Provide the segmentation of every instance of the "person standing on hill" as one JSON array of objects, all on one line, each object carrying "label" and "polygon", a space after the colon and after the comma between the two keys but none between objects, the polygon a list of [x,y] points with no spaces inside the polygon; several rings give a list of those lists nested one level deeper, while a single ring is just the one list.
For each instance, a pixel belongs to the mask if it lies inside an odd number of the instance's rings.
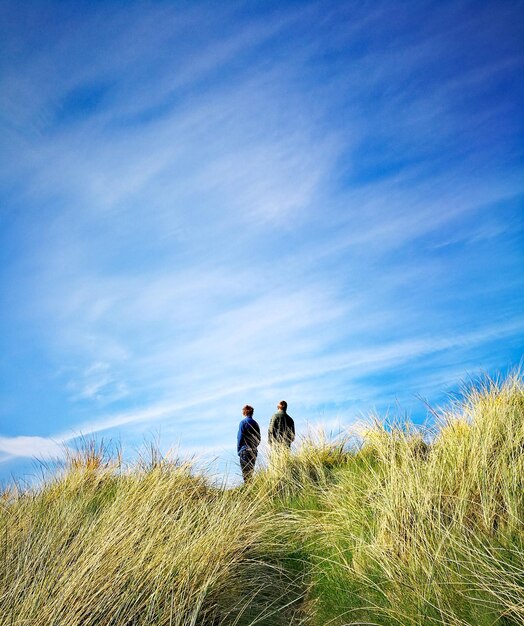
[{"label": "person standing on hill", "polygon": [[247,405],[243,407],[242,412],[245,417],[240,423],[237,438],[237,451],[239,456],[240,466],[245,484],[250,480],[253,474],[257,457],[257,449],[261,440],[259,424],[253,418],[254,408]]},{"label": "person standing on hill", "polygon": [[279,444],[290,448],[295,438],[295,428],[293,419],[287,413],[287,401],[281,401],[277,406],[277,412],[271,417],[268,434],[268,442],[273,447]]}]

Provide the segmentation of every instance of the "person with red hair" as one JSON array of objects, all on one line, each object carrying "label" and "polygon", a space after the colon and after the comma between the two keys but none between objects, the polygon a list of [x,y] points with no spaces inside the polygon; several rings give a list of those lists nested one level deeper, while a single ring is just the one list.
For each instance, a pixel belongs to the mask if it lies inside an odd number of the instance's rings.
[{"label": "person with red hair", "polygon": [[239,456],[240,466],[245,484],[252,478],[257,458],[257,449],[261,440],[259,424],[253,418],[254,408],[248,405],[243,407],[242,412],[245,417],[240,423],[237,438],[237,451]]}]

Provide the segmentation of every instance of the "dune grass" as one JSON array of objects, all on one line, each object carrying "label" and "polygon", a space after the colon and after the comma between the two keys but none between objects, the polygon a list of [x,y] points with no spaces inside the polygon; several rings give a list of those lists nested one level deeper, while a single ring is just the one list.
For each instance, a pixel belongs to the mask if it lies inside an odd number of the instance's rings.
[{"label": "dune grass", "polygon": [[348,445],[348,437],[305,439],[292,455],[284,451],[272,455],[268,467],[258,472],[246,488],[217,487],[184,462],[167,460],[154,453],[131,469],[124,469],[118,454],[110,457],[93,441],[68,459],[67,469],[33,491],[6,490],[0,501],[0,626],[144,626],[297,625],[394,624],[410,626],[433,624],[482,626],[524,624],[524,384],[519,374],[502,381],[473,387],[437,418],[433,433],[428,434],[406,424],[385,428],[378,421],[371,425],[358,447]]}]

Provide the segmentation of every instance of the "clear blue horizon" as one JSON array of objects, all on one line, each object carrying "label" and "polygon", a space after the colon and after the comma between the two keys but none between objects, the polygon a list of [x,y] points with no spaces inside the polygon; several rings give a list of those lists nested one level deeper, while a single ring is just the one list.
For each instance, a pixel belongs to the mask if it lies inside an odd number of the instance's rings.
[{"label": "clear blue horizon", "polygon": [[308,426],[347,427],[370,413],[406,412],[419,422],[427,416],[424,400],[437,405],[467,377],[504,372],[521,364],[524,340],[524,152],[523,133],[524,7],[522,2],[194,2],[7,2],[1,5],[0,126],[0,482],[33,474],[35,457],[47,461],[63,453],[80,433],[117,440],[129,451],[154,436],[162,448],[235,463],[235,434],[244,404],[250,403],[264,432],[277,402],[286,398],[300,433]]}]

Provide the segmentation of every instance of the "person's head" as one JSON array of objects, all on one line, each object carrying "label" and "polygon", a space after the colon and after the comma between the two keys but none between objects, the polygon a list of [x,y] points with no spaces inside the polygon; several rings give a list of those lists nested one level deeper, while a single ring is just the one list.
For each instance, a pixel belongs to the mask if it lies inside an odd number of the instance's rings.
[{"label": "person's head", "polygon": [[242,410],[243,415],[246,416],[252,416],[254,412],[254,408],[249,405],[245,405]]},{"label": "person's head", "polygon": [[287,402],[283,400],[278,403],[277,407],[279,410],[286,411],[287,409]]}]

